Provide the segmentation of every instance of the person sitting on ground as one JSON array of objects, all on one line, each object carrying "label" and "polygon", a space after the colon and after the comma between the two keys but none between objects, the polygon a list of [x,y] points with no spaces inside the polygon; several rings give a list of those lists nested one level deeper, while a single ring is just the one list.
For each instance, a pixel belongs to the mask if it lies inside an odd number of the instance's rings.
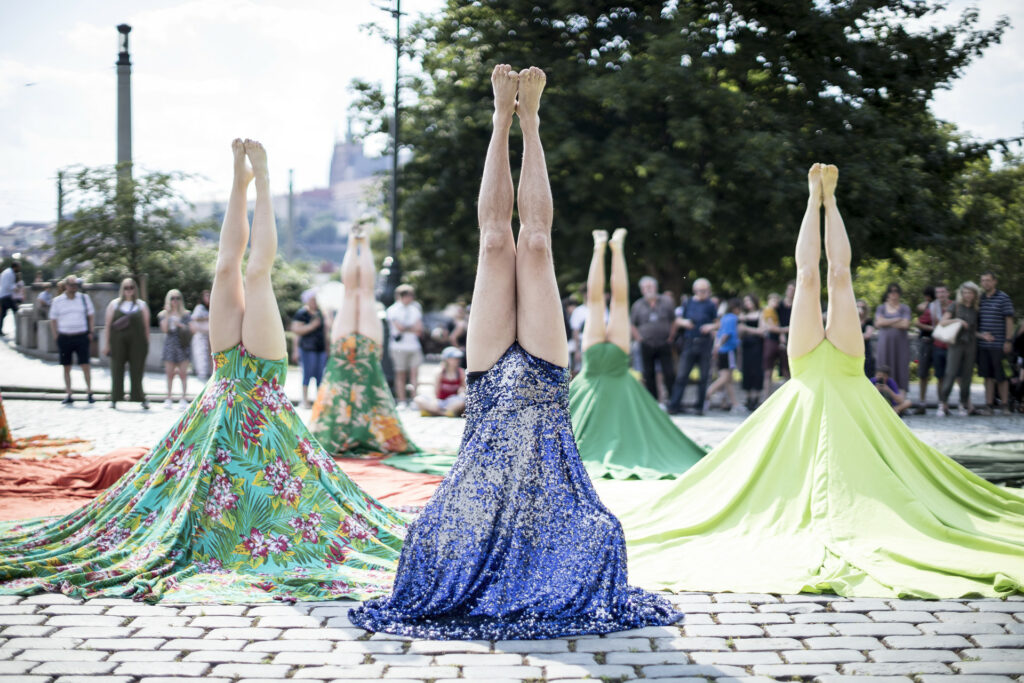
[{"label": "person sitting on ground", "polygon": [[435,382],[435,397],[418,396],[414,399],[423,416],[441,416],[456,417],[461,416],[465,408],[465,397],[466,385],[465,372],[461,367],[462,351],[453,346],[448,346],[441,353],[441,367]]},{"label": "person sitting on ground", "polygon": [[899,387],[891,376],[891,372],[889,366],[885,365],[879,365],[872,382],[885,399],[886,398],[898,415],[903,415],[906,410],[912,407],[913,403]]}]

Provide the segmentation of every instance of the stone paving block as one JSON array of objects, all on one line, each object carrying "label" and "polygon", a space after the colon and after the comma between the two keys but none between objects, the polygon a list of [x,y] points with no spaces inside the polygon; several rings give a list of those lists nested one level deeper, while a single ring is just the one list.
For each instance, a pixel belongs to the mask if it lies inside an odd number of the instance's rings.
[{"label": "stone paving block", "polygon": [[98,661],[104,658],[108,653],[101,651],[74,650],[36,649],[34,650],[24,650],[16,654],[14,659],[35,662],[64,661]]},{"label": "stone paving block", "polygon": [[255,618],[240,616],[219,616],[198,616],[193,618],[188,625],[193,627],[206,628],[246,628],[254,626]]},{"label": "stone paving block", "polygon": [[783,663],[778,654],[774,652],[753,652],[693,652],[689,654],[694,664],[702,664],[713,665],[720,664],[738,666],[750,666],[758,664],[764,664]]},{"label": "stone paving block", "polygon": [[840,666],[841,673],[850,675],[871,676],[894,675],[935,674],[950,673],[949,667],[945,664],[937,662],[915,662],[893,663],[864,662],[858,663],[844,664]]},{"label": "stone paving block", "polygon": [[276,615],[272,616],[265,616],[258,619],[258,626],[270,628],[317,628],[321,627],[323,620],[317,617],[305,615]]},{"label": "stone paving block", "polygon": [[970,638],[981,648],[1002,648],[1006,647],[1015,648],[1024,648],[1024,634],[1020,635],[975,635]]},{"label": "stone paving block", "polygon": [[37,625],[42,624],[47,621],[47,616],[42,614],[13,614],[11,615],[0,615],[0,626],[19,625]]},{"label": "stone paving block", "polygon": [[185,607],[181,610],[181,614],[187,616],[242,616],[250,607],[243,605],[193,605]]},{"label": "stone paving block", "polygon": [[921,631],[912,624],[895,622],[886,622],[880,623],[874,622],[863,623],[836,624],[836,629],[841,635],[862,636],[875,636],[880,637],[894,635],[921,635]]},{"label": "stone paving block", "polygon": [[[564,639],[552,639],[550,640],[538,640],[498,641],[494,643],[494,652],[530,654],[559,653],[568,652],[568,641]],[[409,652],[413,652],[412,647]]]},{"label": "stone paving block", "polygon": [[[118,666],[118,662],[100,661],[57,661],[55,662],[44,662],[36,665],[32,672],[34,674],[61,675],[102,675],[111,673]],[[0,667],[0,672],[4,671]]]},{"label": "stone paving block", "polygon": [[251,607],[245,612],[245,616],[255,617],[272,616],[306,616],[305,610],[300,610],[290,605],[259,605]]},{"label": "stone paving block", "polygon": [[[543,675],[542,668],[521,665],[519,666],[467,666],[462,668],[462,677],[466,679],[491,680],[498,678],[506,678],[522,680],[539,678]],[[400,667],[393,667],[388,670],[386,677],[391,677],[393,671]],[[430,672],[443,667],[434,667],[425,671]]]},{"label": "stone paving block", "polygon": [[[106,660],[120,662],[148,662],[155,663],[176,661],[182,654],[182,650],[157,650],[153,651],[137,650],[127,650],[110,653]],[[100,652],[100,654],[106,655],[106,652]]]},{"label": "stone paving block", "polygon": [[735,676],[719,677],[715,679],[716,683],[777,683],[776,679],[764,676],[753,676],[745,675],[743,676]]},{"label": "stone paving block", "polygon": [[763,664],[752,667],[755,674],[770,676],[776,679],[781,679],[794,677],[801,678],[805,678],[822,675],[835,674],[837,670],[835,665],[823,664]]},{"label": "stone paving block", "polygon": [[161,649],[194,651],[197,650],[223,650],[240,651],[248,642],[244,639],[205,639],[174,639],[166,642]]},{"label": "stone paving block", "polygon": [[712,595],[708,593],[698,592],[679,592],[681,593],[669,594],[662,593],[660,594],[674,604],[679,603],[693,603],[702,602],[706,603],[712,601]]},{"label": "stone paving block", "polygon": [[718,615],[718,621],[722,624],[740,624],[744,623],[755,624],[771,624],[792,623],[793,619],[789,614],[781,613],[774,613],[757,612],[753,613],[723,613]]},{"label": "stone paving block", "polygon": [[765,631],[756,625],[735,624],[731,625],[710,625],[686,626],[684,630],[687,636],[724,637],[762,637]]},{"label": "stone paving block", "polygon": [[711,625],[716,623],[711,614],[703,613],[697,613],[695,614],[687,614],[683,620],[673,625],[672,628],[680,628],[689,625]]},{"label": "stone paving block", "polygon": [[[140,679],[138,683],[181,683],[181,679],[177,677],[164,677],[159,676],[155,677],[147,677]],[[231,679],[225,678],[212,678],[203,676],[203,683],[231,683]]]},{"label": "stone paving block", "polygon": [[[177,608],[160,605],[136,604],[132,605],[124,605],[111,607],[104,613],[107,615],[113,615],[127,617],[167,617],[178,616],[181,609]],[[94,603],[98,601],[90,601],[90,605]]]},{"label": "stone paving block", "polygon": [[757,604],[764,603],[779,603],[779,597],[770,594],[758,593],[717,593],[713,595],[713,600],[720,603],[727,602],[741,602]]},{"label": "stone paving block", "polygon": [[206,630],[196,627],[172,626],[159,626],[157,627],[149,627],[143,628],[134,633],[134,637],[147,637],[171,639],[180,638],[202,638]]},{"label": "stone paving block", "polygon": [[1006,633],[1005,627],[1001,624],[985,623],[955,623],[938,622],[934,623],[924,623],[919,626],[920,630],[926,634],[933,635],[956,635],[997,634],[1002,635]]},{"label": "stone paving block", "polygon": [[329,628],[358,628],[351,621],[348,616],[334,616],[332,617],[328,617],[325,625]]},{"label": "stone paving block", "polygon": [[859,651],[866,650],[879,649],[883,647],[882,643],[875,637],[863,636],[839,636],[837,637],[822,637],[808,638],[804,640],[804,645],[812,649],[828,649],[855,650]]},{"label": "stone paving block", "polygon": [[[389,641],[412,642],[414,638],[394,634],[377,632],[371,634],[369,640],[374,641]],[[363,634],[367,633],[365,630]]]},{"label": "stone paving block", "polygon": [[12,638],[0,646],[5,649],[34,649],[38,650],[49,649],[53,649],[64,650],[73,649],[83,642],[83,639],[77,638],[64,638],[60,639],[52,638],[22,637]]},{"label": "stone paving block", "polygon": [[200,662],[168,662],[159,664],[159,671],[153,671],[154,667],[151,663],[143,662],[123,662],[115,669],[114,674],[124,674],[136,676],[144,676],[157,673],[163,676],[171,676],[194,677],[203,676],[211,667],[208,663]]},{"label": "stone paving block", "polygon": [[74,598],[58,593],[43,593],[24,597],[23,604],[49,605],[77,605],[83,602],[81,599]]},{"label": "stone paving block", "polygon": [[849,662],[862,662],[867,659],[860,651],[849,649],[818,649],[816,650],[788,650],[781,653],[787,662],[793,664],[815,664],[830,663],[839,664]]},{"label": "stone paving block", "polygon": [[[4,683],[48,683],[54,680],[52,676],[46,675],[37,675],[24,674],[20,675],[4,676]],[[112,683],[128,683],[129,680],[126,676],[122,682],[116,681]]]},{"label": "stone paving block", "polygon": [[313,653],[289,652],[282,652],[273,657],[272,664],[279,664],[309,666],[354,666],[363,663],[366,653],[319,652]]},{"label": "stone paving block", "polygon": [[826,606],[819,603],[766,603],[758,606],[758,611],[765,613],[781,613],[792,614],[818,612],[825,611]]},{"label": "stone paving block", "polygon": [[850,599],[839,596],[830,594],[810,594],[803,593],[791,595],[780,595],[781,602],[810,602],[827,603],[843,601],[847,601]]},{"label": "stone paving block", "polygon": [[[216,665],[210,672],[210,676],[222,676],[230,678],[284,678],[290,669],[288,665],[270,664],[227,663]],[[302,677],[297,672],[296,677]]]},{"label": "stone paving block", "polygon": [[[443,679],[436,679],[433,683],[464,683],[466,679],[452,678],[447,678]],[[487,683],[520,683],[521,679],[492,679]],[[593,679],[574,679],[582,681],[582,683],[594,683]],[[560,683],[573,683],[573,679],[562,679]],[[389,683],[397,683],[403,679],[389,679]],[[408,683],[422,683],[422,681],[414,681],[408,678]],[[375,681],[367,681],[364,683],[379,683]]]},{"label": "stone paving block", "polygon": [[85,640],[81,647],[85,649],[114,651],[123,650],[153,650],[158,649],[165,641],[164,639],[148,638],[95,638]]},{"label": "stone paving block", "polygon": [[633,666],[601,664],[582,665],[562,664],[555,663],[544,666],[544,680],[554,680],[588,678],[594,679],[611,678],[618,679],[635,676]]},{"label": "stone paving block", "polygon": [[[963,674],[957,674],[955,683],[1012,683],[1013,679],[1008,676],[979,674],[975,675]],[[949,683],[950,679],[949,676],[933,675],[925,675],[918,678],[919,683]]]},{"label": "stone paving block", "polygon": [[871,651],[867,654],[871,660],[877,662],[944,662],[959,661],[960,657],[951,651],[939,649],[884,649]]},{"label": "stone paving block", "polygon": [[[634,653],[613,652],[605,654],[605,663],[609,664],[637,666],[645,666],[675,664],[684,665],[693,663],[687,652],[675,650],[664,650],[666,651]],[[724,646],[722,650],[728,650]]]},{"label": "stone paving block", "polygon": [[678,625],[668,626],[653,626],[616,632],[612,635],[617,638],[656,638],[677,637],[682,635],[682,621]]},{"label": "stone paving block", "polygon": [[309,613],[312,616],[326,618],[346,617],[352,608],[347,607],[337,606],[335,602],[327,606],[321,603],[310,610]]},{"label": "stone paving block", "polygon": [[[15,674],[23,674],[36,667],[40,666],[39,662],[23,660],[11,660],[7,661],[0,661],[0,676],[4,677]],[[47,672],[38,672],[41,674]]]},{"label": "stone paving block", "polygon": [[1024,661],[1001,661],[991,660],[989,661],[973,661],[955,662],[951,665],[957,672],[965,674],[994,674],[1016,676],[1024,675]]},{"label": "stone paving block", "polygon": [[803,648],[802,643],[798,640],[790,638],[740,638],[733,640],[733,646],[738,651],[777,650],[785,650]]},{"label": "stone paving block", "polygon": [[117,639],[126,638],[132,635],[133,629],[125,627],[119,627],[99,626],[95,627],[87,626],[76,626],[58,629],[49,637],[64,638],[88,638],[93,639],[98,638]]},{"label": "stone paving block", "polygon": [[871,620],[867,615],[854,612],[816,612],[805,614],[796,614],[793,618],[795,623],[841,623],[870,622]]},{"label": "stone paving block", "polygon": [[404,643],[399,641],[334,641],[334,651],[348,653],[401,653],[404,649]]},{"label": "stone paving block", "polygon": [[835,635],[837,632],[835,628],[826,624],[783,624],[779,625],[766,625],[765,630],[770,637],[791,637],[796,638],[819,637],[825,637]]},{"label": "stone paving block", "polygon": [[642,652],[651,650],[650,643],[648,640],[636,638],[607,638],[603,639],[581,639],[576,642],[576,652],[610,652],[617,651],[628,652],[635,651]]},{"label": "stone paving block", "polygon": [[[864,678],[852,675],[826,675],[816,677],[813,683],[865,683]],[[869,683],[908,683],[911,679],[905,676],[895,675],[879,675],[871,678]]]},{"label": "stone paving block", "polygon": [[[958,649],[971,647],[971,643],[961,635],[926,635],[924,636],[891,636],[884,638],[885,647],[900,649]],[[875,648],[860,648],[864,649],[877,649]]]},{"label": "stone paving block", "polygon": [[293,652],[328,652],[333,649],[333,645],[330,641],[324,640],[261,640],[249,644],[244,647],[242,651],[249,651],[269,653],[284,652],[288,651]]},{"label": "stone paving block", "polygon": [[1022,612],[1021,604],[1015,602],[999,600],[987,600],[985,601],[975,601],[967,603],[968,607],[975,610],[985,612]]},{"label": "stone paving block", "polygon": [[[413,641],[410,645],[408,652],[416,654],[421,653],[433,653],[437,654],[455,652],[489,652],[491,648],[489,641],[436,641],[424,640],[422,641]],[[561,643],[564,647],[560,651],[567,651],[567,644],[563,641],[556,641],[499,641],[495,646],[508,644],[514,647],[518,643]]]},{"label": "stone paving block", "polygon": [[[38,606],[32,605],[23,605],[19,604],[15,605],[5,605],[0,602],[0,615],[25,614],[29,614],[36,613],[38,609]],[[1,597],[7,597],[5,596],[0,596]]]},{"label": "stone paving block", "polygon": [[44,637],[49,635],[58,629],[44,624],[42,625],[16,625],[4,627],[0,632],[4,638]]},{"label": "stone paving block", "polygon": [[754,606],[746,603],[681,603],[673,605],[685,614],[710,613],[714,614],[718,613],[735,612],[755,612]]},{"label": "stone paving block", "polygon": [[[439,665],[462,666],[515,666],[522,665],[523,661],[522,654],[464,654],[445,654],[437,655],[435,661]],[[424,665],[429,662],[430,657],[423,655],[427,661],[409,663],[417,666]],[[410,657],[410,655],[397,655],[394,657]],[[400,662],[392,661],[387,663],[397,664]],[[375,661],[382,661],[381,658],[375,658]]]},{"label": "stone paving block", "polygon": [[1018,648],[1001,648],[983,649],[973,648],[962,650],[962,657],[965,659],[976,659],[984,661],[1017,661],[1024,662],[1024,649]]},{"label": "stone paving block", "polygon": [[88,603],[90,604],[63,604],[47,606],[39,610],[38,613],[56,616],[57,615],[96,615],[103,614],[109,607]]},{"label": "stone paving block", "polygon": [[661,651],[705,651],[726,650],[730,649],[726,639],[722,638],[704,637],[678,637],[676,638],[662,638],[654,639],[654,649]]},{"label": "stone paving block", "polygon": [[999,623],[1001,624],[1014,623],[1014,618],[1012,614],[1001,612],[936,612],[934,616],[943,622],[952,623]]},{"label": "stone paving block", "polygon": [[865,612],[894,609],[886,601],[879,599],[872,599],[861,598],[847,601],[838,601],[830,604],[830,607],[837,612]]},{"label": "stone paving block", "polygon": [[665,665],[643,666],[642,671],[645,678],[658,679],[680,677],[703,677],[716,678],[724,676],[745,676],[746,673],[742,667],[726,665],[675,664],[671,665]]},{"label": "stone paving block", "polygon": [[[293,673],[294,678],[335,679],[368,678],[381,678],[384,673],[384,665],[378,664],[361,664],[353,666],[344,667],[334,666],[308,667],[296,669]],[[395,667],[393,668],[413,671],[428,670],[412,667]],[[405,678],[410,677],[403,675],[392,675],[391,678]],[[439,671],[447,672],[449,668],[445,667]],[[447,674],[441,673],[438,676]]]},{"label": "stone paving block", "polygon": [[355,628],[288,628],[283,631],[281,638],[286,639],[300,639],[311,640],[315,639],[326,640],[357,640],[366,634],[365,630]]},{"label": "stone paving block", "polygon": [[903,622],[916,624],[937,621],[936,617],[931,613],[922,611],[916,612],[897,610],[890,610],[888,611],[872,611],[867,613],[868,618],[876,622]]},{"label": "stone paving block", "polygon": [[914,611],[927,611],[931,612],[942,611],[973,611],[966,603],[959,601],[906,600],[899,600],[895,599],[888,601],[893,610]]},{"label": "stone paving block", "polygon": [[120,627],[122,623],[127,621],[126,617],[105,615],[61,615],[49,617],[46,621],[46,626],[63,627],[86,627],[90,628],[99,627]]},{"label": "stone paving block", "polygon": [[[63,675],[53,679],[43,676],[41,680],[53,680],[57,683],[130,683],[139,680],[128,676],[119,676],[105,675],[101,676],[79,675]],[[17,683],[17,681],[8,681],[5,683]],[[31,677],[24,677],[26,679]]]},{"label": "stone paving block", "polygon": [[1020,623],[1008,623],[1003,625],[1003,627],[1008,633],[1013,634],[1024,634],[1024,620]]},{"label": "stone paving block", "polygon": [[220,639],[265,640],[273,640],[279,637],[281,633],[281,629],[267,628],[259,628],[251,627],[249,628],[219,628],[209,631],[205,636],[206,639]]},{"label": "stone paving block", "polygon": [[[530,655],[526,656],[526,664],[530,666],[545,666],[553,663],[576,664],[582,665],[591,664],[596,664],[596,660],[593,654],[589,653],[570,653],[557,653]],[[650,653],[608,653],[606,659],[617,657],[640,657],[648,655]],[[608,661],[607,664],[623,664],[629,662],[623,661]]]},{"label": "stone paving block", "polygon": [[14,605],[18,604],[22,602],[24,596],[12,595],[4,595],[0,597],[0,605]]}]

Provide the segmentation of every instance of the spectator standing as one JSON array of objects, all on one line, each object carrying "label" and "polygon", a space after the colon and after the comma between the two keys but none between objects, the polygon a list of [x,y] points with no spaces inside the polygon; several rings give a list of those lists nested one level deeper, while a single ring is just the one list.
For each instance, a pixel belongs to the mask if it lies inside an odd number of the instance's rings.
[{"label": "spectator standing", "polygon": [[863,299],[857,299],[857,306],[861,329],[865,347],[865,360],[864,367],[866,376],[870,379],[875,376],[874,338],[876,331],[873,323],[873,319],[867,301]]},{"label": "spectator standing", "polygon": [[754,411],[760,402],[764,379],[763,362],[763,350],[764,334],[761,323],[762,318],[758,298],[753,294],[748,294],[743,297],[743,310],[740,315],[738,329],[741,344],[740,351],[742,374],[742,389],[746,392],[745,405],[749,411]]},{"label": "spectator standing", "polygon": [[937,284],[935,288],[935,299],[929,306],[933,323],[932,358],[932,365],[936,379],[937,388],[940,388],[946,372],[949,345],[938,339],[934,338],[934,328],[940,325],[945,312],[951,304],[948,288],[943,284]]},{"label": "spectator standing", "polygon": [[907,398],[905,393],[898,386],[896,382],[892,379],[889,367],[885,365],[880,364],[872,381],[879,392],[890,404],[897,414],[901,415],[913,405],[911,400]]},{"label": "spectator standing", "polygon": [[111,387],[111,406],[116,409],[117,401],[124,401],[124,370],[127,362],[130,378],[130,401],[142,403],[144,409],[150,408],[144,393],[143,383],[145,363],[149,348],[150,312],[145,301],[140,299],[136,282],[129,277],[121,282],[118,298],[110,302],[105,311],[105,322],[102,337],[101,354],[110,357]]},{"label": "spectator standing", "polygon": [[161,331],[165,333],[162,356],[165,368],[167,387],[167,397],[164,403],[165,408],[173,407],[173,380],[176,375],[180,378],[181,392],[178,406],[184,408],[187,403],[186,395],[190,353],[191,331],[189,327],[191,313],[185,308],[182,293],[176,289],[170,289],[166,295],[163,309],[158,316]]},{"label": "spectator standing", "polygon": [[682,316],[677,318],[673,325],[673,334],[678,329],[683,329],[684,345],[670,399],[668,409],[669,414],[679,414],[682,409],[682,402],[691,371],[697,365],[699,373],[694,411],[698,415],[703,415],[705,397],[709,378],[714,337],[716,329],[717,306],[711,299],[711,284],[706,278],[698,278],[693,285],[693,296],[683,307]]},{"label": "spectator standing", "polygon": [[773,292],[768,295],[765,307],[762,312],[762,332],[764,336],[762,364],[764,373],[765,398],[771,395],[773,388],[773,377],[776,365],[781,363],[786,354],[782,339],[783,334],[780,323],[779,308],[782,302],[782,298],[780,294]]},{"label": "spectator standing", "polygon": [[386,311],[391,336],[390,351],[394,372],[394,383],[397,402],[408,407],[412,404],[408,396],[407,383],[411,385],[414,396],[418,385],[418,370],[423,358],[420,336],[423,330],[422,317],[422,310],[419,303],[415,300],[415,289],[406,283],[397,287],[395,291],[395,301]]},{"label": "spectator standing", "polygon": [[209,318],[210,290],[202,290],[200,303],[195,306],[191,314],[191,320],[189,326],[192,333],[191,348],[192,363],[197,377],[201,382],[205,383],[212,373],[212,358],[209,337]]},{"label": "spectator standing", "polygon": [[293,360],[301,364],[303,374],[302,387],[302,408],[309,408],[308,390],[311,380],[315,380],[318,391],[321,386],[328,355],[326,331],[330,326],[318,306],[315,289],[307,289],[301,295],[302,306],[292,318],[290,329],[295,335],[293,343]]},{"label": "spectator standing", "polygon": [[901,301],[902,289],[897,283],[889,283],[882,303],[876,308],[874,323],[879,332],[876,350],[876,361],[879,366],[886,365],[891,369],[892,377],[903,392],[907,392],[909,385],[909,371],[910,355],[908,331],[912,317],[910,307]]},{"label": "spectator standing", "polygon": [[714,395],[720,391],[725,391],[728,406],[723,402],[722,409],[734,412],[739,412],[739,405],[736,399],[735,389],[733,381],[733,373],[737,366],[737,351],[740,345],[739,332],[739,316],[742,312],[743,305],[739,298],[731,298],[726,303],[726,309],[720,319],[715,342],[718,376],[707,390],[706,402],[711,405]]},{"label": "spectator standing", "polygon": [[977,284],[968,281],[961,284],[957,292],[956,300],[944,313],[940,326],[950,325],[960,321],[961,328],[954,342],[949,344],[946,371],[941,385],[939,415],[944,416],[949,415],[948,400],[954,380],[958,381],[960,390],[959,416],[967,416],[973,409],[970,392],[976,353],[976,338],[978,325],[980,289]]},{"label": "spectator standing", "polygon": [[642,371],[645,385],[653,397],[658,401],[658,391],[656,365],[660,365],[666,389],[671,392],[674,380],[673,368],[674,364],[670,340],[675,314],[675,308],[672,299],[658,293],[658,281],[650,276],[645,276],[640,279],[639,284],[642,296],[632,306],[630,310],[631,337],[639,343]]},{"label": "spectator standing", "polygon": [[1010,297],[1004,292],[997,289],[997,279],[993,271],[986,271],[981,276],[980,280],[982,292],[979,303],[978,342],[977,358],[979,374],[985,381],[986,412],[992,414],[997,389],[1003,413],[1009,415],[1009,388],[1008,379],[1003,366],[1003,361],[1012,351],[1012,342],[1014,335],[1014,310]]},{"label": "spectator standing", "polygon": [[0,335],[4,334],[4,324],[8,311],[16,311],[18,306],[23,284],[21,277],[21,263],[15,259],[8,267],[0,271]]},{"label": "spectator standing", "polygon": [[[933,317],[933,305],[936,300],[935,286],[926,286],[923,291],[923,300],[917,307],[918,317],[916,325],[919,333],[918,359],[919,399],[918,414],[926,414],[926,395],[932,369],[934,365],[934,350],[932,333],[940,318]],[[937,376],[938,383],[941,384],[941,377]]]},{"label": "spectator standing", "polygon": [[79,291],[81,282],[74,276],[69,276],[64,280],[65,288],[64,293],[56,297],[50,307],[50,326],[58,347],[60,364],[63,366],[66,395],[63,404],[68,405],[73,403],[71,388],[71,369],[73,356],[78,360],[86,383],[88,402],[94,403],[91,387],[90,349],[93,336],[95,309],[89,295]]}]

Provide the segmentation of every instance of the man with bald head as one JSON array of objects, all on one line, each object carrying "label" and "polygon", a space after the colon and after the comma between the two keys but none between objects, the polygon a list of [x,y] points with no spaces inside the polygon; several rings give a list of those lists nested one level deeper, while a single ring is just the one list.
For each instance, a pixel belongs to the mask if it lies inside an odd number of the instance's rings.
[{"label": "man with bald head", "polygon": [[706,278],[700,278],[693,282],[693,296],[683,308],[682,315],[676,318],[673,329],[673,334],[680,329],[684,330],[684,344],[668,408],[669,414],[677,414],[681,412],[684,393],[688,383],[690,374],[695,365],[699,368],[699,379],[696,387],[697,395],[694,404],[694,412],[698,415],[702,415],[708,381],[711,368],[711,359],[715,332],[717,328],[717,307],[711,299],[711,283]]},{"label": "man with bald head", "polygon": [[90,352],[93,335],[95,309],[90,297],[80,290],[81,280],[72,275],[65,279],[65,292],[55,298],[51,304],[49,317],[51,329],[58,346],[60,363],[63,367],[66,394],[63,404],[72,405],[71,370],[74,358],[82,369],[86,384],[88,402],[93,404],[94,400],[91,390]]}]

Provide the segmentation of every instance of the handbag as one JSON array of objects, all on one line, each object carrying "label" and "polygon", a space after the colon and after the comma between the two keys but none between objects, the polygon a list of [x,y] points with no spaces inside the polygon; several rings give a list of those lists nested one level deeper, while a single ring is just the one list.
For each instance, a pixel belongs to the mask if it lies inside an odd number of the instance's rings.
[{"label": "handbag", "polygon": [[136,307],[128,313],[125,314],[115,320],[111,324],[111,330],[124,331],[131,325],[132,318],[137,312],[137,303]]},{"label": "handbag", "polygon": [[934,340],[950,345],[955,345],[959,336],[965,325],[963,319],[956,319],[949,324],[937,326],[933,331],[932,336]]},{"label": "handbag", "polygon": [[176,330],[176,332],[180,344],[183,349],[188,349],[192,338],[193,334],[188,324],[179,324]]}]

